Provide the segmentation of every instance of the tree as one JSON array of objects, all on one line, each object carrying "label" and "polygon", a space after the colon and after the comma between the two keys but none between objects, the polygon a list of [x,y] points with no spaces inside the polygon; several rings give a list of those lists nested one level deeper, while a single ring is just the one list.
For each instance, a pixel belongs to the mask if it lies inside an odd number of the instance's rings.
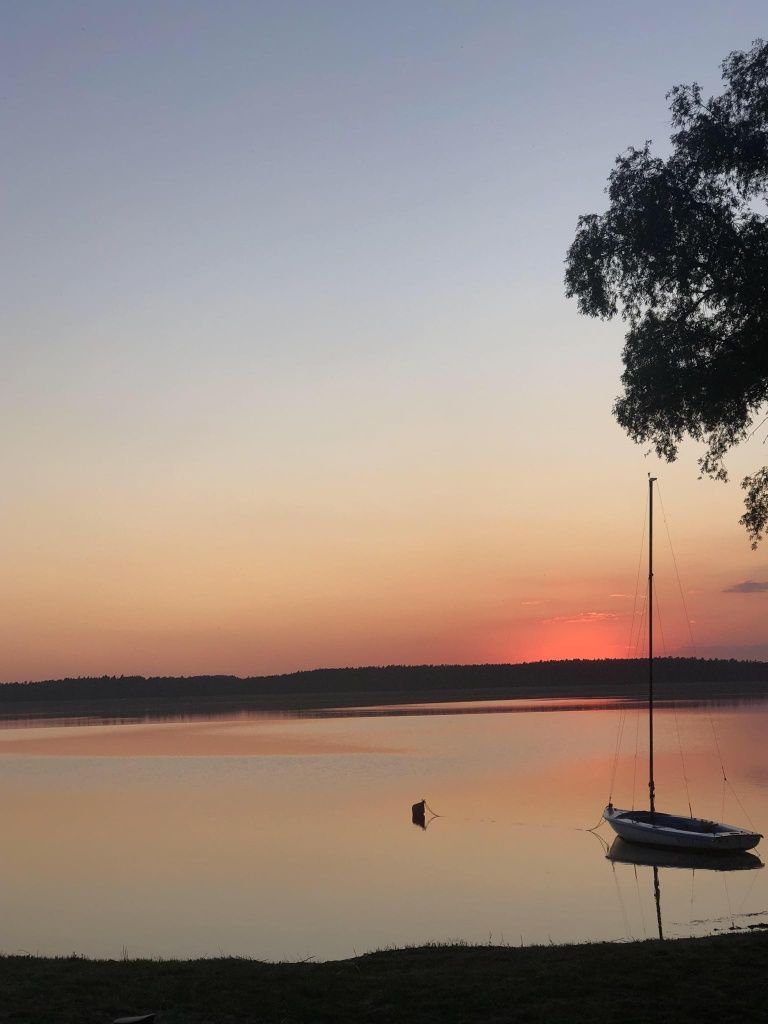
[{"label": "tree", "polygon": [[[608,182],[609,206],[605,213],[581,216],[566,259],[566,295],[576,297],[580,313],[608,320],[619,314],[628,324],[623,355],[622,392],[614,403],[614,416],[635,442],[650,443],[660,457],[673,462],[685,435],[707,445],[699,463],[703,475],[726,480],[725,456],[731,448],[751,436],[768,418],[768,77],[768,44],[758,39],[747,52],[732,52],[721,65],[725,91],[704,101],[698,84],[676,86],[668,95],[673,127],[670,156],[653,155],[649,141],[618,156]],[[742,519],[754,549],[768,528],[768,469],[766,465],[741,481],[746,493]]]}]

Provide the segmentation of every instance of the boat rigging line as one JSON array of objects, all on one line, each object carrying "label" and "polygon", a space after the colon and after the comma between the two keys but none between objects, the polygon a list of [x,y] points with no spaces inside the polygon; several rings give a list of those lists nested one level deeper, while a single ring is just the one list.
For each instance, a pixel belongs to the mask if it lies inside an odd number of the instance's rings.
[{"label": "boat rigging line", "polygon": [[[644,505],[643,525],[641,533],[641,541],[637,564],[636,580],[630,624],[630,633],[627,648],[627,658],[639,657],[639,647],[644,630],[646,602],[644,598],[640,598],[640,609],[638,609],[638,597],[640,593],[640,582],[648,515],[648,507]],[[623,706],[619,710],[619,715],[616,740],[609,789],[608,803],[612,803],[613,792],[615,783],[621,747],[628,713],[628,709]],[[639,610],[639,620],[637,631],[637,637],[635,637],[635,625]]]},{"label": "boat rigging line", "polygon": [[[647,657],[648,769],[648,788],[649,810],[623,810],[613,806],[612,795],[615,780],[621,739],[625,724],[625,718],[620,720],[611,783],[611,798],[602,815],[617,834],[627,841],[659,847],[670,846],[686,850],[748,851],[757,845],[762,837],[752,826],[752,830],[709,820],[694,818],[692,810],[683,750],[674,701],[673,706],[684,781],[689,807],[689,817],[656,811],[656,800],[654,744],[654,689],[654,604],[658,604],[654,567],[653,522],[655,477],[648,473],[648,568],[646,605],[648,649]],[[727,778],[718,741],[716,745],[725,786]],[[676,557],[674,561],[680,590],[682,591]],[[667,534],[671,544],[668,523],[664,515]],[[666,651],[666,641],[661,631],[662,646]],[[711,719],[711,709],[705,703]],[[688,620],[690,633],[690,617],[686,614]]]},{"label": "boat rigging line", "polygon": [[[660,486],[657,480],[656,487],[668,542],[687,627],[691,649],[695,658],[699,657],[697,647],[691,626],[691,620],[686,601],[674,547],[672,540]],[[706,702],[706,709],[712,733],[722,778],[721,819],[725,816],[725,801],[726,787],[730,791],[752,829],[756,828],[748,812],[727,776],[717,731],[709,702]]]},{"label": "boat rigging line", "polygon": [[639,743],[639,732],[641,713],[638,707],[635,716],[635,741],[633,765],[632,798],[631,808],[635,810],[635,802],[637,775],[637,770]]},{"label": "boat rigging line", "polygon": [[[676,733],[678,748],[681,764],[681,770],[690,817],[694,817],[691,801],[688,775],[686,769],[683,746],[681,737],[679,721],[677,710],[677,702],[673,700],[672,705],[673,717]],[[654,580],[653,591],[656,607],[656,616],[659,626],[662,643],[662,648],[665,654],[669,654],[664,634],[660,602],[656,585]]]}]

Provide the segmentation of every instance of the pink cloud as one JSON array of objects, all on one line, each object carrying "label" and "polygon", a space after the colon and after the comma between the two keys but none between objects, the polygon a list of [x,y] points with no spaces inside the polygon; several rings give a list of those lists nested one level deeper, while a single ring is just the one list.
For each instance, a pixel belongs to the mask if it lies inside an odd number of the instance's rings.
[{"label": "pink cloud", "polygon": [[587,624],[606,621],[616,621],[623,617],[615,613],[600,611],[587,611],[569,615],[557,616],[541,620],[542,624],[582,623]]}]

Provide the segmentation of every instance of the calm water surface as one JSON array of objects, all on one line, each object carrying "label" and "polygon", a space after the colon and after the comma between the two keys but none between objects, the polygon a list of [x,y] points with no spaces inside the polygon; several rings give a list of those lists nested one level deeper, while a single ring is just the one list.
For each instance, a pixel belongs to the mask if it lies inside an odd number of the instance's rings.
[{"label": "calm water surface", "polygon": [[[341,958],[380,947],[438,940],[524,944],[656,936],[653,868],[607,861],[601,839],[583,830],[595,824],[608,797],[619,723],[625,722],[612,797],[619,806],[645,803],[645,714],[599,701],[454,705],[445,716],[430,706],[312,718],[246,715],[204,720],[116,723],[0,723],[0,804],[4,826],[0,891],[0,951],[109,957],[239,955],[268,959]],[[661,709],[657,717],[657,801],[661,810],[687,811],[681,749],[694,813],[768,830],[768,701],[710,706],[727,774],[745,809],[723,783],[708,708]],[[661,867],[658,871],[664,932],[670,938],[768,922],[768,872]],[[410,805],[423,796],[439,815],[424,832],[410,822]],[[605,825],[597,834],[612,839]]]}]

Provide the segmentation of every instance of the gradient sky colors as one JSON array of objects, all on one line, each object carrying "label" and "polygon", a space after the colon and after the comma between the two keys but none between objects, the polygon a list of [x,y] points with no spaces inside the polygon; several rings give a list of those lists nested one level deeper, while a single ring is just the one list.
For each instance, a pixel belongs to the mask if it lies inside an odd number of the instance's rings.
[{"label": "gradient sky colors", "polygon": [[[663,148],[668,132],[664,94],[675,83],[695,79],[717,92],[721,58],[767,32],[764,3],[290,3],[169,3],[3,3],[2,107],[5,174],[1,426],[0,680],[92,673],[254,673],[362,663],[499,661],[626,654],[648,470],[659,474],[700,654],[768,657],[768,591],[736,585],[768,581],[768,547],[753,553],[739,525],[740,488],[697,481],[692,448],[674,467],[660,467],[625,437],[609,415],[620,372],[621,325],[583,321],[563,295],[563,259],[580,213],[604,208],[603,185],[616,152],[651,137]],[[669,653],[690,653],[685,617],[664,583],[660,594]],[[761,434],[729,461],[735,479],[767,459]]]}]

